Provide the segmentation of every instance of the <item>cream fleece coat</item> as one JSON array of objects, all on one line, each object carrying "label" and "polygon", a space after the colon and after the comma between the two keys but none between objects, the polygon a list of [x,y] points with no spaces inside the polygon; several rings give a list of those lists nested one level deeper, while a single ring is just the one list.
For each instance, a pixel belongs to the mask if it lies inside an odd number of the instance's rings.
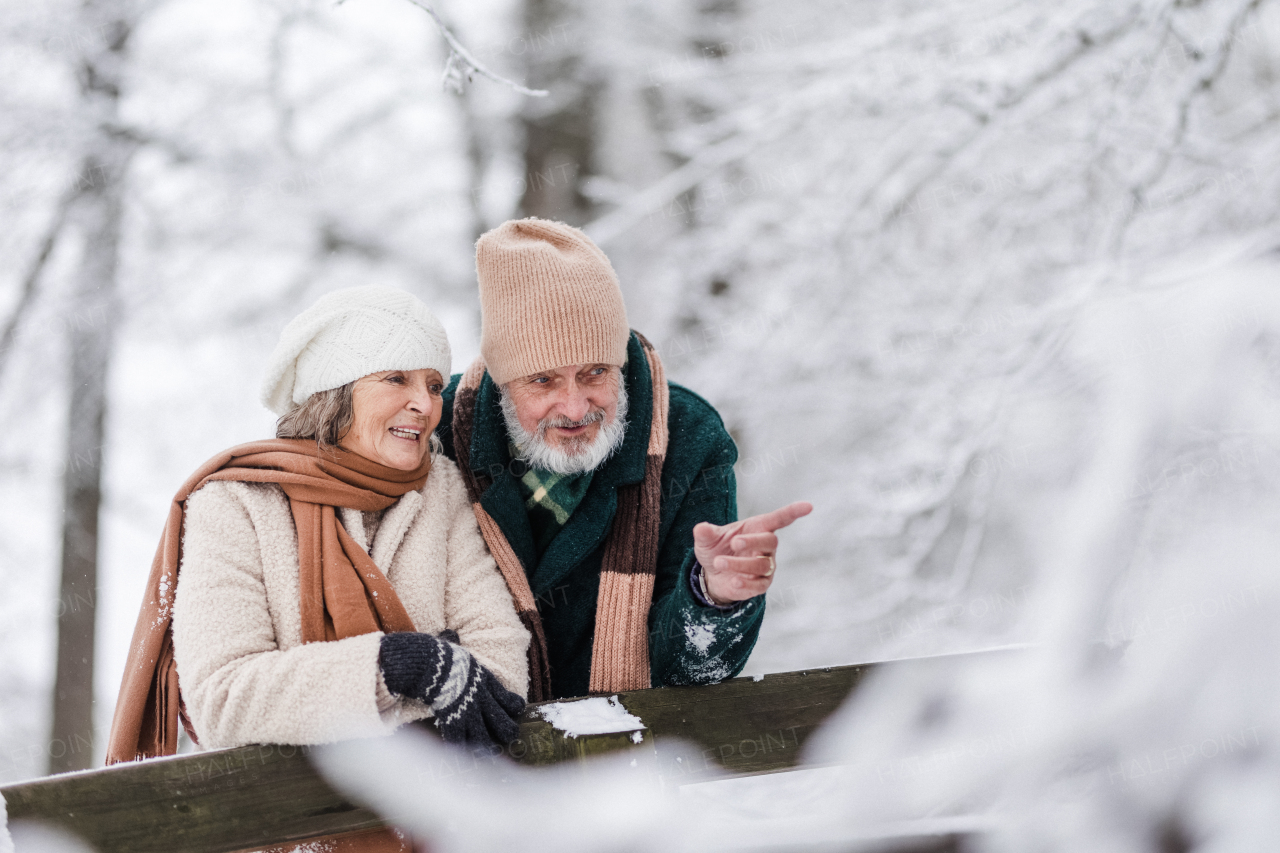
[{"label": "cream fleece coat", "polygon": [[[378,663],[381,632],[329,642],[301,643],[297,538],[288,500],[278,485],[213,481],[187,499],[181,569],[172,620],[174,649],[184,703],[203,749],[258,743],[313,744],[384,733],[403,723],[431,716],[423,702],[392,697],[383,683]],[[528,689],[526,651],[531,637],[518,618],[509,591],[480,534],[456,464],[438,455],[423,490],[409,492],[385,511],[369,544],[360,511],[339,508],[339,521],[387,575],[418,631],[435,634],[449,627],[458,632],[461,643],[508,688],[524,696]]]}]

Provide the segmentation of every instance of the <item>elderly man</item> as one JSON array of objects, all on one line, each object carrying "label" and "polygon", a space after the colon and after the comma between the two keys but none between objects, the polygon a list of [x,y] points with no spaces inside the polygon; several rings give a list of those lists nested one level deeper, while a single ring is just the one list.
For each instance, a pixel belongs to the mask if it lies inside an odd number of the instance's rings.
[{"label": "elderly man", "polygon": [[481,358],[447,388],[439,436],[463,473],[483,533],[534,638],[530,650],[531,700],[668,685],[716,682],[741,672],[757,637],[775,567],[776,531],[812,510],[801,502],[750,519],[736,520],[735,446],[716,411],[695,393],[666,380],[658,355],[643,337],[630,331],[617,278],[606,256],[584,233],[558,222],[527,219],[508,222],[481,237],[476,246],[482,316]]}]

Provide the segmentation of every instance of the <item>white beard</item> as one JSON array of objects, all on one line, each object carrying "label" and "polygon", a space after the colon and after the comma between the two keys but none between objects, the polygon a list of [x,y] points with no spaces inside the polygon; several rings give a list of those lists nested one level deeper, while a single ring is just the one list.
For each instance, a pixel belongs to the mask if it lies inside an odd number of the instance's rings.
[{"label": "white beard", "polygon": [[[574,422],[561,418],[547,418],[540,422],[536,433],[529,432],[520,424],[514,404],[505,386],[500,389],[500,402],[508,434],[519,453],[519,459],[533,468],[565,475],[579,474],[594,470],[606,461],[621,445],[625,437],[628,402],[625,386],[620,376],[617,405],[614,418],[606,423],[603,409],[594,409],[581,420]],[[557,426],[574,426],[598,422],[602,422],[594,439],[587,443],[580,440],[568,442],[565,447],[553,447],[546,441],[546,433],[549,428]]]}]

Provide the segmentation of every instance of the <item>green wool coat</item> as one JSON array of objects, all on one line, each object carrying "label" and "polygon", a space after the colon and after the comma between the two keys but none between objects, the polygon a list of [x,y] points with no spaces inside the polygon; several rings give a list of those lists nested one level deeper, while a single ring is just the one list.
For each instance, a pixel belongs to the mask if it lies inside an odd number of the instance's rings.
[{"label": "green wool coat", "polygon": [[[526,570],[547,638],[553,696],[557,698],[586,695],[588,689],[599,580],[605,541],[616,511],[618,487],[642,481],[653,406],[650,369],[633,334],[623,375],[629,398],[628,426],[623,446],[595,472],[585,498],[539,560],[517,479],[524,469],[511,459],[497,388],[486,372],[479,391],[470,457],[473,469],[493,474],[493,484],[481,497],[482,505],[497,522]],[[661,478],[662,493],[658,559],[653,602],[649,616],[651,681],[653,686],[713,683],[739,674],[757,639],[764,612],[764,596],[755,597],[726,612],[699,604],[690,590],[689,573],[694,563],[692,528],[702,520],[721,525],[737,519],[736,486],[733,468],[738,452],[715,409],[696,393],[670,382],[669,444]],[[438,432],[450,458],[455,458],[452,428],[453,400],[461,375],[457,373],[444,393],[444,408]]]}]

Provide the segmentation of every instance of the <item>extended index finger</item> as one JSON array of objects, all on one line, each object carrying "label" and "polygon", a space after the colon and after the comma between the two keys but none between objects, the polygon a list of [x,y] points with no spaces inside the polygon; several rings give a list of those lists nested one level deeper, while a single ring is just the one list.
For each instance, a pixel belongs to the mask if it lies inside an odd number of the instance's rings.
[{"label": "extended index finger", "polygon": [[813,508],[809,502],[795,502],[767,513],[746,520],[743,525],[744,532],[769,532],[778,530],[789,525],[799,518],[809,514]]}]

